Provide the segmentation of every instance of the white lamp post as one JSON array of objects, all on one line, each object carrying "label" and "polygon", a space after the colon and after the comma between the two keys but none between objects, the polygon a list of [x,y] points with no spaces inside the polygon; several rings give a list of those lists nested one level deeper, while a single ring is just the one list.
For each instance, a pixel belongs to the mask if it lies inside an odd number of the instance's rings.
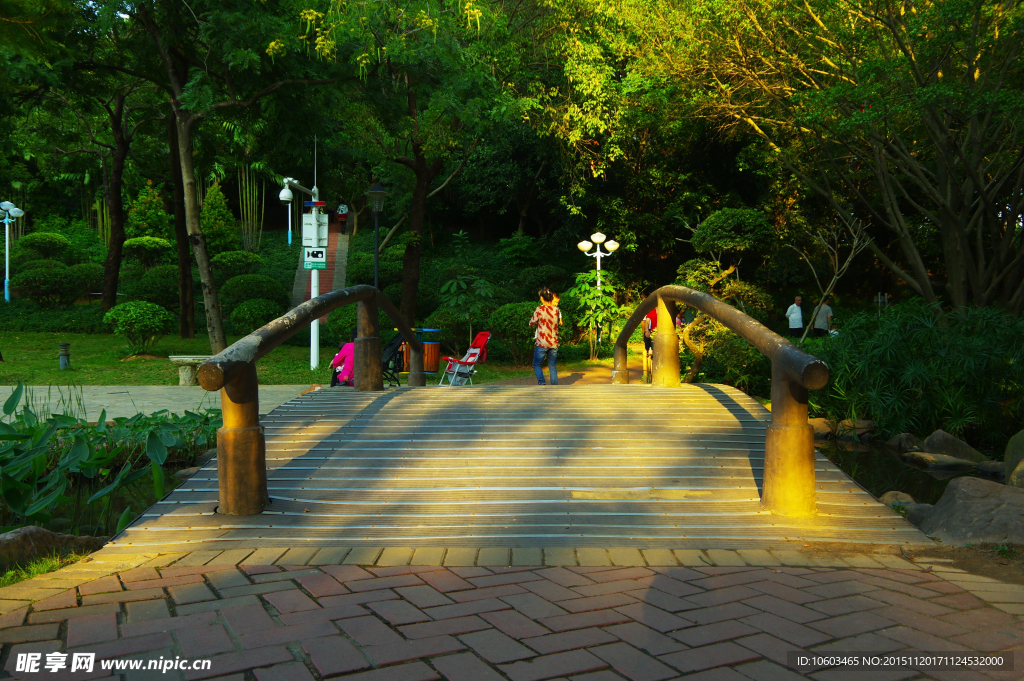
[{"label": "white lamp post", "polygon": [[[590,257],[595,257],[596,261],[598,291],[600,292],[602,283],[601,276],[601,258],[610,255],[619,248],[619,244],[613,240],[606,242],[606,235],[599,232],[591,235],[591,239],[593,242],[585,240],[580,242],[577,246],[581,252]],[[598,343],[600,343],[601,330],[599,326],[598,331]],[[601,250],[601,243],[604,243],[607,253]],[[591,247],[594,247],[594,252],[588,252]]]},{"label": "white lamp post", "polygon": [[[288,234],[288,240],[291,245],[292,232],[291,205],[294,197],[292,191],[297,190],[311,196],[313,201],[304,202],[312,211],[308,226],[305,218],[310,215],[304,216],[303,246],[327,247],[326,238],[321,238],[319,234],[319,210],[325,204],[319,200],[319,193],[316,185],[311,189],[306,188],[296,182],[293,178],[288,177],[283,179],[283,188],[279,194],[279,200],[288,206],[289,211]],[[314,370],[319,366],[319,319],[314,319],[310,326],[311,339],[310,344],[310,367]],[[311,299],[319,296],[319,270],[313,267],[310,271],[310,295]],[[326,237],[326,228],[324,228],[324,237]]]},{"label": "white lamp post", "polygon": [[4,201],[0,203],[0,214],[3,214],[3,221],[5,225],[5,267],[4,296],[6,303],[10,302],[9,280],[10,228],[10,224],[24,215],[24,211],[8,201]]},{"label": "white lamp post", "polygon": [[293,194],[288,184],[292,181],[292,178],[284,178],[284,184],[283,188],[279,194],[279,200],[286,205],[288,214],[287,219],[287,242],[290,247],[292,243],[292,229],[291,204],[293,200]]}]

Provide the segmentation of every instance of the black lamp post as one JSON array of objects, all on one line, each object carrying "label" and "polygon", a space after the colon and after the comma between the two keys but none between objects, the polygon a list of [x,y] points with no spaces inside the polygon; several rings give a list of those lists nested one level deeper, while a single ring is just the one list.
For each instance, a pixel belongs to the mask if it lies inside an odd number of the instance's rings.
[{"label": "black lamp post", "polygon": [[379,215],[382,209],[384,199],[388,193],[385,188],[380,182],[376,182],[366,193],[371,202],[371,209],[374,216],[375,226],[374,230],[375,236],[374,267],[374,288],[379,289]]}]

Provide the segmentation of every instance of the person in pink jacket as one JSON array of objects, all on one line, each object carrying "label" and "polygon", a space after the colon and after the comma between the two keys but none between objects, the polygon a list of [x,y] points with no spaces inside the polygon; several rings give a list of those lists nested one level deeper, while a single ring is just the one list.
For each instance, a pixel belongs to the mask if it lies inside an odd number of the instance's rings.
[{"label": "person in pink jacket", "polygon": [[[347,386],[353,386],[354,362],[354,342],[347,342],[339,345],[339,351],[331,362],[332,376],[331,387],[340,385]],[[353,329],[351,336],[353,341],[356,336],[356,329]]]}]

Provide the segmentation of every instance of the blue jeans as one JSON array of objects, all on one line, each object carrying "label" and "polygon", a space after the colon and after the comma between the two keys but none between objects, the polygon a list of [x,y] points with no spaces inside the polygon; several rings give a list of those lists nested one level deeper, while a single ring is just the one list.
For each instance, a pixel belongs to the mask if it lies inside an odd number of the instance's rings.
[{"label": "blue jeans", "polygon": [[557,352],[557,348],[549,348],[535,347],[533,366],[539,385],[545,385],[543,370],[542,368],[545,357],[547,357],[550,379],[552,385],[558,385],[558,379],[556,366]]}]

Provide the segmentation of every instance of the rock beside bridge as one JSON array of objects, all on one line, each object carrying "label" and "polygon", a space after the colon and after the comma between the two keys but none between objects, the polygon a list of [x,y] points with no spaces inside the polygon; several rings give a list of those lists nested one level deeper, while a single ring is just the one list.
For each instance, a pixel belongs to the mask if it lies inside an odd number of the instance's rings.
[{"label": "rock beside bridge", "polygon": [[1004,454],[1004,472],[1007,484],[1018,487],[1024,487],[1024,467],[1021,465],[1024,460],[1024,429],[1012,437],[1007,444]]},{"label": "rock beside bridge", "polygon": [[891,507],[895,504],[914,504],[915,500],[911,495],[904,492],[894,490],[884,493],[878,500],[887,506]]},{"label": "rock beside bridge", "polygon": [[951,544],[978,543],[1024,543],[1024,489],[1017,488],[974,477],[961,477],[951,480],[943,496],[930,512],[925,509],[917,509],[917,503],[908,509],[908,520],[912,510],[915,515],[926,515],[920,525],[920,529],[930,536]]},{"label": "rock beside bridge", "polygon": [[60,552],[73,552],[84,553],[96,551],[104,545],[109,537],[94,537],[70,535],[52,532],[36,526],[27,526],[0,535],[0,564],[8,568],[15,565],[23,565],[36,558]]},{"label": "rock beside bridge", "polygon": [[978,468],[979,464],[973,461],[931,452],[911,450],[904,452],[899,455],[903,461],[932,469],[936,469],[954,471],[968,471]]},{"label": "rock beside bridge", "polygon": [[988,460],[986,456],[960,439],[940,429],[928,436],[921,446],[924,451],[936,454],[940,454],[974,462],[980,462]]}]

